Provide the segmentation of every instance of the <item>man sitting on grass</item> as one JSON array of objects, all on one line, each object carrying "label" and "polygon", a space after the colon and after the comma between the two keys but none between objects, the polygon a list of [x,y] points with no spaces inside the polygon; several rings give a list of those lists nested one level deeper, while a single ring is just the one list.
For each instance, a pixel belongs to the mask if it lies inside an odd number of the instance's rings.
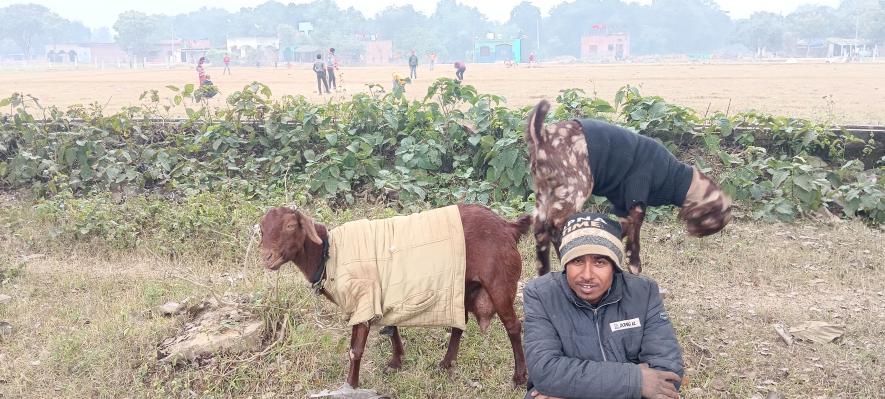
[{"label": "man sitting on grass", "polygon": [[524,345],[529,377],[527,398],[677,398],[683,370],[682,353],[660,295],[658,285],[650,279],[623,273],[620,267],[625,257],[619,224],[599,213],[582,213],[571,216],[563,230],[560,251],[564,271],[546,274],[529,282],[524,289]]}]

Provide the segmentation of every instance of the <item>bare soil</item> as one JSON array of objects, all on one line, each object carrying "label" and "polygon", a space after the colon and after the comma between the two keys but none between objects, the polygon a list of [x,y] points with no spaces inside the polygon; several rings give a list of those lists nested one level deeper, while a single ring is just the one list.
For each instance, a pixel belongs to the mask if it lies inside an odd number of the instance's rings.
[{"label": "bare soil", "polygon": [[[826,64],[822,63],[759,63],[753,64],[696,63],[692,64],[601,64],[543,65],[537,68],[521,66],[512,69],[499,64],[470,64],[464,82],[476,86],[480,92],[503,95],[511,106],[533,105],[543,98],[554,99],[562,89],[580,88],[612,101],[618,88],[626,84],[641,86],[643,94],[658,95],[674,103],[692,107],[700,113],[720,111],[732,113],[749,110],[842,123],[885,124],[885,63]],[[145,90],[159,89],[161,93],[171,94],[166,85],[182,86],[187,83],[196,83],[196,71],[181,67],[174,69],[153,69],[139,70],[117,69],[94,70],[0,71],[0,96],[21,92],[32,94],[48,105],[65,106],[97,102],[113,109],[138,104],[138,96]],[[276,68],[234,67],[232,76],[222,75],[220,66],[210,66],[208,71],[222,93],[210,102],[221,107],[227,95],[256,80],[269,85],[276,96],[303,95],[317,102],[329,99],[316,93],[316,82],[313,72],[303,65]],[[389,90],[394,72],[407,77],[409,68],[403,66],[345,67],[338,73],[341,90],[332,97],[339,98],[367,91],[367,83],[379,83]],[[424,97],[428,85],[440,76],[454,78],[454,69],[449,65],[437,65],[433,72],[425,65],[420,65],[417,80],[407,86],[407,95],[414,98]]]}]

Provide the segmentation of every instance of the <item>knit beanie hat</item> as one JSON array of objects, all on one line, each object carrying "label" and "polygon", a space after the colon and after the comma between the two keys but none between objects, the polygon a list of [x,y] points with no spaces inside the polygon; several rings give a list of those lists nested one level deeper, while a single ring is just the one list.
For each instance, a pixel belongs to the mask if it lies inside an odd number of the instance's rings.
[{"label": "knit beanie hat", "polygon": [[602,255],[607,257],[613,262],[616,269],[620,271],[620,265],[624,262],[625,252],[624,245],[621,239],[622,234],[620,224],[610,219],[606,215],[599,213],[586,212],[572,215],[567,221],[563,230],[560,248],[561,264],[564,266],[574,259],[589,254]]}]

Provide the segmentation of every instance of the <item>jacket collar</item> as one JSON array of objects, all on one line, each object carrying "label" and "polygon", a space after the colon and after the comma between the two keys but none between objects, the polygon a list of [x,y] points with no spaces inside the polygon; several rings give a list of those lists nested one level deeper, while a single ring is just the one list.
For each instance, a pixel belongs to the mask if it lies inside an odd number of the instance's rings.
[{"label": "jacket collar", "polygon": [[581,298],[577,296],[568,284],[567,278],[565,270],[559,273],[558,277],[562,291],[568,299],[574,306],[591,310],[596,309],[614,303],[619,302],[623,296],[624,278],[623,272],[616,269],[612,281],[612,285],[607,293],[597,305],[593,305]]}]

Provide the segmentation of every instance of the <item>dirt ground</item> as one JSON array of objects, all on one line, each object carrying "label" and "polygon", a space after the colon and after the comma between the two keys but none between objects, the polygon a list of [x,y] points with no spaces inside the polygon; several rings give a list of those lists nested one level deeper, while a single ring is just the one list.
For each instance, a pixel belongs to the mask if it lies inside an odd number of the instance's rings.
[{"label": "dirt ground", "polygon": [[[693,107],[701,114],[718,110],[733,112],[753,109],[777,114],[847,123],[885,124],[885,63],[841,64],[770,63],[762,64],[698,64],[609,64],[543,65],[537,68],[508,68],[502,65],[470,64],[465,75],[465,82],[474,85],[480,92],[503,95],[512,106],[532,105],[542,98],[553,99],[562,89],[581,88],[611,101],[617,89],[626,84],[641,86],[644,94],[659,95],[675,103]],[[158,89],[167,94],[166,85],[181,85],[196,82],[196,73],[191,68],[122,70],[117,69],[97,70],[0,71],[0,97],[18,91],[35,95],[45,104],[62,106],[96,102],[107,105],[113,109],[138,103],[138,95],[147,89]],[[316,93],[316,79],[306,65],[277,68],[234,67],[232,76],[223,76],[220,66],[210,66],[208,70],[223,94],[213,99],[213,104],[222,106],[225,96],[254,80],[270,85],[275,95],[300,94],[318,102],[327,99]],[[344,67],[339,73],[339,84],[344,89],[334,96],[342,96],[367,90],[366,83],[378,83],[389,89],[393,72],[408,75],[408,68],[404,65],[379,67]],[[426,64],[419,66],[418,79],[407,87],[407,95],[418,99],[424,95],[429,84],[439,77],[454,77],[453,67],[440,64],[431,72]]]}]

